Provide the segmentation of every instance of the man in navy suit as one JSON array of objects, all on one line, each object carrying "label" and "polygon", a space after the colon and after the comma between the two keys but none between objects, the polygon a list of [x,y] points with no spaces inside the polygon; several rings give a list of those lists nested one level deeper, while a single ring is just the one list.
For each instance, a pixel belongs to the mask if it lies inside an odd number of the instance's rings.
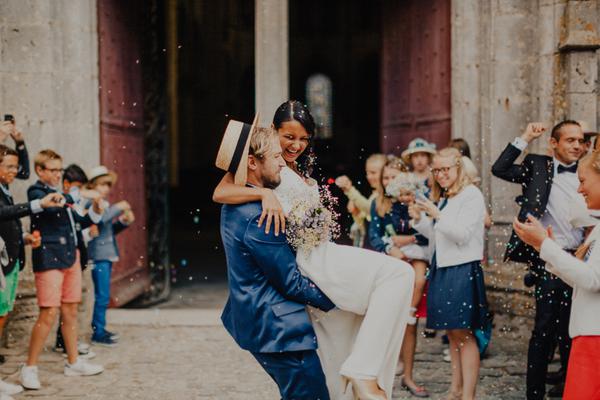
[{"label": "man in navy suit", "polygon": [[[225,327],[242,349],[249,351],[277,384],[283,400],[325,400],[329,398],[322,366],[316,352],[317,340],[306,309],[307,303],[326,311],[334,308],[334,304],[307,278],[301,275],[295,260],[295,256],[286,240],[285,234],[266,233],[258,224],[262,209],[260,202],[250,202],[245,204],[223,205],[221,215],[221,234],[227,259],[230,295],[221,318]],[[234,125],[231,121],[227,130],[217,159],[224,155],[228,160],[228,171],[235,175],[238,183],[240,168],[247,176],[246,185],[258,188],[274,188],[279,185],[281,168],[285,165],[277,133],[270,128],[255,128],[246,124]]]}]

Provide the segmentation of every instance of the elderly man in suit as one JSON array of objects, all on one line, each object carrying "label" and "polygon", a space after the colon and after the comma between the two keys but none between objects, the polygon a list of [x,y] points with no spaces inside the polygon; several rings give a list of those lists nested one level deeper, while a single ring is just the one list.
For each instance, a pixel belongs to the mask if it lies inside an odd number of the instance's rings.
[{"label": "elderly man in suit", "polygon": [[[564,120],[553,127],[550,140],[553,156],[528,154],[520,164],[514,163],[531,141],[540,137],[546,130],[542,123],[530,123],[523,134],[506,147],[492,167],[492,173],[497,177],[510,182],[521,184],[523,193],[516,199],[521,208],[518,215],[519,221],[526,221],[528,214],[540,219],[544,226],[552,226],[556,236],[556,240],[565,250],[574,252],[583,240],[583,229],[571,226],[571,208],[575,203],[583,200],[577,192],[578,180],[576,172],[578,160],[584,155],[585,149],[584,133],[579,123],[572,120]],[[528,264],[530,271],[528,285],[536,285],[535,292],[536,306],[535,323],[529,345],[527,379],[527,399],[543,399],[545,395],[545,386],[548,367],[556,341],[558,341],[562,367],[566,371],[570,346],[568,330],[572,289],[558,277],[546,271],[537,251],[522,241],[513,231],[506,250],[505,259]]]},{"label": "elderly man in suit", "polygon": [[[258,224],[263,209],[259,201],[236,205],[224,205],[221,212],[221,234],[227,259],[229,284],[229,298],[222,315],[223,324],[242,349],[249,351],[277,384],[283,400],[300,399],[315,399],[328,400],[329,396],[321,363],[316,352],[317,344],[315,334],[305,306],[309,304],[326,311],[334,308],[334,304],[307,278],[301,275],[296,263],[295,256],[287,242],[284,234],[266,233]],[[275,131],[269,128],[259,128],[231,121],[226,131],[216,164],[234,174],[236,182],[256,187],[275,188],[280,184],[280,170],[285,166],[278,137]]]}]

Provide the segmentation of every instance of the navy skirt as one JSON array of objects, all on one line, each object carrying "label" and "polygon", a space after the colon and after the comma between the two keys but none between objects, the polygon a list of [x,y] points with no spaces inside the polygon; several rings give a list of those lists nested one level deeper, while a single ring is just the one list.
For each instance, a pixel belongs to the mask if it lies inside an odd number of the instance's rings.
[{"label": "navy skirt", "polygon": [[454,266],[438,268],[435,255],[434,255],[429,273],[429,288],[427,300],[427,328],[439,330],[458,329],[481,329],[487,325],[489,317],[483,273],[480,262],[476,261]]}]

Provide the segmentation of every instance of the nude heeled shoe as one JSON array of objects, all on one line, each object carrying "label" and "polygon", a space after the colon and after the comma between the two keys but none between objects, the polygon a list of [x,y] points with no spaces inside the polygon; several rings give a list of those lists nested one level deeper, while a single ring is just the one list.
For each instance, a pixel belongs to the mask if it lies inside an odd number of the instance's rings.
[{"label": "nude heeled shoe", "polygon": [[345,394],[349,383],[352,385],[352,388],[354,400],[387,400],[387,397],[385,393],[378,385],[375,379],[371,380],[358,379],[342,376]]}]

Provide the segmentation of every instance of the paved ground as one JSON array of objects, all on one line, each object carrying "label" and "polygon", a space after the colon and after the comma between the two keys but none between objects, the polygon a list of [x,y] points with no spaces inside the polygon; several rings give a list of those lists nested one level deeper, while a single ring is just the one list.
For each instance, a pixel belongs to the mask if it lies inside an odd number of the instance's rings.
[{"label": "paved ground", "polygon": [[[248,354],[238,348],[221,326],[217,306],[223,302],[223,287],[218,285],[211,288],[196,286],[175,293],[172,301],[158,308],[148,310],[130,309],[110,310],[109,319],[111,326],[122,335],[120,347],[113,349],[93,348],[98,354],[95,361],[103,363],[107,369],[101,376],[82,378],[67,378],[62,375],[62,357],[50,351],[44,354],[40,367],[43,390],[35,392],[28,392],[17,398],[60,399],[223,399],[262,400],[278,398],[274,385]],[[498,317],[489,356],[483,362],[478,399],[523,399],[526,347],[528,329],[526,320]],[[417,361],[417,380],[427,386],[434,399],[441,398],[449,383],[450,365],[442,360],[442,346],[439,337],[434,339],[420,339]],[[24,350],[5,350],[9,361],[0,367],[0,372],[11,381],[16,380],[18,366],[25,358]],[[394,392],[394,399],[403,399],[411,397],[397,385]],[[178,296],[189,301],[177,303]],[[206,308],[190,308],[191,305],[202,305]]]}]

